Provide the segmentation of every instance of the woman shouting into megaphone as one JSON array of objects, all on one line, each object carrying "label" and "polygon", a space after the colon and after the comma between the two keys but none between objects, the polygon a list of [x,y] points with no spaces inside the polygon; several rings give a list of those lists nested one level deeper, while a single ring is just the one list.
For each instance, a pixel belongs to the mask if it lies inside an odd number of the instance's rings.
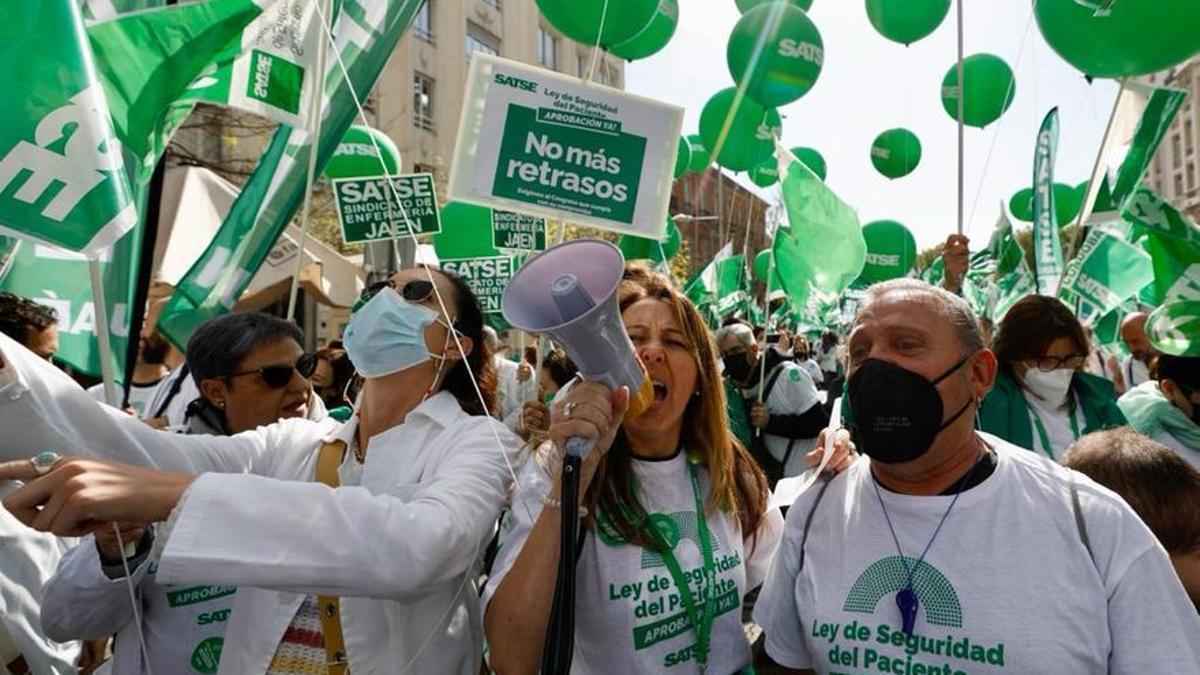
[{"label": "woman shouting into megaphone", "polygon": [[519,482],[525,494],[540,493],[529,511],[514,507],[515,526],[498,554],[485,593],[485,628],[492,667],[499,673],[533,673],[538,669],[554,595],[554,581],[559,562],[561,505],[558,477],[565,440],[579,436],[596,442],[583,462],[580,482],[582,533],[577,559],[574,673],[657,673],[682,665],[682,672],[734,673],[751,665],[751,653],[743,630],[741,608],[744,595],[761,583],[783,530],[779,510],[768,510],[768,487],[759,467],[730,431],[715,350],[700,312],[666,277],[638,264],[628,265],[618,295],[624,326],[654,388],[654,404],[637,418],[625,416],[630,394],[595,382],[577,382],[553,407],[548,441],[537,450],[538,462],[527,462]]}]

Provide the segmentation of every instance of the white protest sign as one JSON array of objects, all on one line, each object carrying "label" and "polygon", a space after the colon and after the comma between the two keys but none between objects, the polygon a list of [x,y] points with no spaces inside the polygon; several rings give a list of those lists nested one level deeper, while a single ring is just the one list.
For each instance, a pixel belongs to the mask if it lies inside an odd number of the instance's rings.
[{"label": "white protest sign", "polygon": [[449,199],[523,213],[571,221],[603,229],[654,239],[663,239],[683,112],[680,108],[551,71],[476,52],[472,59],[448,190]]}]

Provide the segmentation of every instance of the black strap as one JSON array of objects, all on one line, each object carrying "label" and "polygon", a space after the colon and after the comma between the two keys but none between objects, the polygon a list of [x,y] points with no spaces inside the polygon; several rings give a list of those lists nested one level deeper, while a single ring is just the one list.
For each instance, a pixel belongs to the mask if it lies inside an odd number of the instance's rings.
[{"label": "black strap", "polygon": [[150,419],[162,417],[171,402],[179,392],[183,383],[189,374],[188,366],[186,362],[180,366],[180,370],[177,378],[173,381],[170,389],[165,399],[155,413]]},{"label": "black strap", "polygon": [[1091,546],[1086,524],[1082,511],[1079,495],[1077,483],[1073,472],[1069,472],[1069,488],[1072,508],[1079,536],[1084,547],[1087,551],[1094,564],[1095,564],[1095,556]]},{"label": "black strap", "polygon": [[779,363],[771,372],[764,387],[762,394],[762,404],[767,405],[769,398],[769,396],[773,389],[775,384],[783,370],[783,363]]},{"label": "black strap", "polygon": [[805,559],[805,547],[809,531],[815,512],[832,480],[832,478],[821,478],[822,485],[814,500],[806,517],[802,533],[799,564],[797,570],[802,570]]}]

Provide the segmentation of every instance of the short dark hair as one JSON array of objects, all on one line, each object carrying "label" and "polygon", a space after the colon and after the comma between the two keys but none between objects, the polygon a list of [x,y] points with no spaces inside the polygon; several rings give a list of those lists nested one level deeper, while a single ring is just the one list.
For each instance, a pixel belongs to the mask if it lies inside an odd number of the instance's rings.
[{"label": "short dark hair", "polygon": [[1200,472],[1169,448],[1126,427],[1087,434],[1075,442],[1064,456],[1063,465],[1081,472],[1120,495],[1144,521],[1167,551],[1172,554],[1188,554],[1200,549]]},{"label": "short dark hair", "polygon": [[1169,380],[1190,390],[1195,391],[1200,390],[1200,357],[1185,357],[1162,354],[1156,357],[1156,372],[1158,380]]},{"label": "short dark hair", "polygon": [[554,349],[549,351],[544,355],[542,367],[549,373],[551,378],[559,388],[563,387],[577,375],[577,366],[573,363],[562,349]]},{"label": "short dark hair", "polygon": [[27,347],[31,334],[43,331],[58,322],[57,312],[52,308],[7,292],[0,292],[0,332]]},{"label": "short dark hair", "polygon": [[303,334],[295,323],[264,313],[239,312],[221,316],[203,323],[195,331],[187,343],[186,358],[188,369],[197,384],[203,380],[225,378],[238,369],[238,364],[254,350],[287,339],[294,340],[298,345],[303,343]]},{"label": "short dark hair", "polygon": [[1039,295],[1030,295],[1021,299],[1010,308],[998,325],[993,342],[993,349],[1002,372],[1020,382],[1013,365],[1018,362],[1043,357],[1051,343],[1063,337],[1070,338],[1079,354],[1086,355],[1090,349],[1081,324],[1072,311],[1061,301],[1054,297]]}]

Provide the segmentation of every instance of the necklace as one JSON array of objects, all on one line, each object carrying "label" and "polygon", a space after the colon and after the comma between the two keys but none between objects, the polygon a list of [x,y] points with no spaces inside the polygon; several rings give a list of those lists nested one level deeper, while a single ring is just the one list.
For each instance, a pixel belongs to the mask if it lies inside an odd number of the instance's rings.
[{"label": "necklace", "polygon": [[906,570],[906,585],[896,594],[895,601],[901,615],[902,631],[905,635],[912,635],[920,603],[914,588],[914,580],[915,570],[921,566],[926,555],[931,548],[948,516],[962,494],[962,487],[969,482],[982,458],[982,454],[976,460],[969,472],[959,481],[957,490],[915,565],[910,565],[904,554],[883,500],[877,481],[872,474],[872,482],[878,500],[901,561]]}]

